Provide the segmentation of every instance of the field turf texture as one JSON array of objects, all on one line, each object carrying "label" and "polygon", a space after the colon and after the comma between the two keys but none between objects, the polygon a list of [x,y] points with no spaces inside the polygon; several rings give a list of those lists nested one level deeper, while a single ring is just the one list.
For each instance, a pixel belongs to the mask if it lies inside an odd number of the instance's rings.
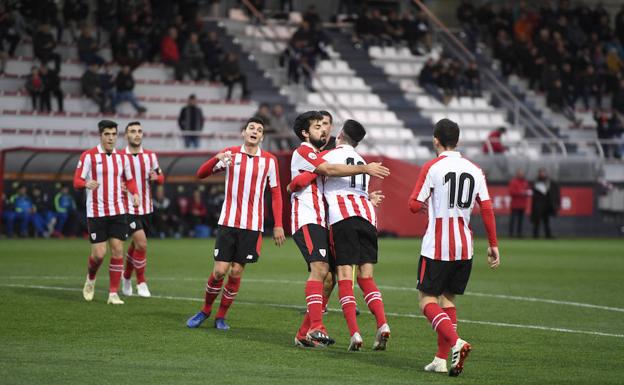
[{"label": "field turf texture", "polygon": [[338,343],[326,349],[304,350],[293,346],[293,338],[303,316],[306,266],[291,238],[279,249],[266,239],[259,263],[248,266],[237,298],[228,315],[231,331],[214,330],[212,317],[198,329],[186,329],[185,320],[201,308],[206,280],[212,267],[213,240],[149,240],[147,276],[153,299],[127,298],[125,306],[106,305],[109,257],[99,271],[94,302],[88,303],[81,298],[90,244],[85,240],[0,240],[0,384],[261,384],[622,384],[624,380],[624,280],[624,243],[619,239],[499,240],[503,263],[498,271],[490,271],[486,264],[484,240],[476,240],[476,254],[467,294],[458,299],[459,334],[474,346],[463,373],[457,378],[423,372],[422,367],[431,361],[436,351],[436,335],[419,311],[415,286],[420,239],[380,239],[380,261],[376,268],[376,280],[381,289],[392,333],[387,352],[371,351],[376,326],[356,286],[355,291],[361,313],[358,319],[364,340],[363,352],[346,352],[350,337],[334,291],[325,320],[329,333]]}]

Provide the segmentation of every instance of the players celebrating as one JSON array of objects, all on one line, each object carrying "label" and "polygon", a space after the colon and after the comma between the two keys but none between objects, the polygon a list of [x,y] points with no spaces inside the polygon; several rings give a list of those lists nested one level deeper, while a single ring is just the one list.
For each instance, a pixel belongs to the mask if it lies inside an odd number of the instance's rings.
[{"label": "players celebrating", "polygon": [[214,254],[214,267],[206,285],[205,302],[202,310],[187,320],[188,328],[198,328],[210,315],[213,303],[221,291],[225,275],[229,273],[228,281],[224,288],[220,305],[215,318],[215,328],[226,331],[229,327],[225,320],[226,315],[239,290],[242,274],[247,263],[256,263],[260,255],[264,225],[264,192],[267,185],[271,188],[273,214],[275,226],[273,232],[275,243],[280,247],[285,240],[282,224],[282,204],[277,161],[273,155],[259,148],[264,136],[264,124],[261,118],[254,117],[249,119],[242,129],[244,144],[240,146],[227,148],[203,164],[197,172],[197,176],[202,179],[217,172],[226,171],[226,195],[221,212]]},{"label": "players celebrating", "polygon": [[459,128],[457,124],[447,119],[442,119],[434,126],[433,143],[438,157],[426,163],[422,168],[409,201],[409,206],[412,212],[428,209],[429,223],[422,243],[418,274],[418,284],[420,308],[438,335],[438,351],[433,361],[425,367],[425,371],[440,372],[447,372],[446,361],[449,349],[453,352],[449,376],[457,376],[462,372],[464,364],[472,345],[458,337],[456,330],[457,319],[454,296],[463,294],[469,279],[472,264],[473,248],[472,232],[469,227],[470,215],[476,201],[480,206],[483,220],[488,236],[489,246],[487,252],[490,268],[499,267],[500,259],[497,244],[495,220],[484,174],[480,168],[463,157],[456,149],[459,136]]},{"label": "players celebrating", "polygon": [[133,292],[131,277],[134,270],[136,271],[137,287],[137,294],[141,297],[147,298],[151,296],[145,277],[145,272],[147,261],[147,241],[145,230],[149,222],[149,216],[153,211],[152,197],[150,182],[164,183],[164,176],[159,166],[156,153],[142,148],[143,129],[139,121],[134,121],[127,124],[125,132],[127,147],[119,152],[127,155],[131,171],[136,184],[140,199],[140,203],[136,208],[128,204],[128,232],[132,240],[126,255],[126,262],[122,282],[122,291],[125,296],[131,296]]},{"label": "players celebrating", "polygon": [[304,172],[314,172],[311,182],[291,196],[291,225],[293,237],[307,264],[310,272],[305,289],[307,311],[304,320],[295,340],[297,346],[308,347],[331,344],[333,340],[327,334],[322,321],[323,310],[329,297],[323,295],[323,283],[330,270],[329,242],[327,229],[325,207],[323,196],[323,183],[321,175],[330,176],[353,176],[364,173],[382,177],[388,174],[388,170],[379,163],[365,165],[331,164],[322,158],[319,149],[326,144],[329,131],[320,124],[325,117],[317,111],[309,111],[298,116],[295,120],[293,129],[298,137],[302,140],[302,144],[294,151],[291,161],[291,174],[293,179]]},{"label": "players celebrating", "polygon": [[93,301],[96,273],[102,263],[107,251],[107,241],[110,245],[111,253],[109,272],[110,278],[108,304],[120,305],[124,303],[119,297],[117,293],[123,268],[123,243],[127,236],[126,208],[124,204],[122,186],[124,179],[128,190],[131,194],[131,204],[135,207],[139,205],[139,198],[137,188],[126,156],[119,153],[115,150],[117,135],[117,123],[109,120],[103,120],[98,123],[100,138],[100,145],[82,153],[74,177],[74,189],[86,189],[86,200],[87,222],[91,246],[91,254],[88,259],[88,275],[83,290],[83,296],[86,301]]}]

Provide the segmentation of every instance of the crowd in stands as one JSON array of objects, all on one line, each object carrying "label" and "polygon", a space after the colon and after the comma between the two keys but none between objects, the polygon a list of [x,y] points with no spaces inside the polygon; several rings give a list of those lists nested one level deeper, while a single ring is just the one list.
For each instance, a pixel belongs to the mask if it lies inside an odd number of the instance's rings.
[{"label": "crowd in stands", "polygon": [[444,104],[448,104],[453,97],[467,96],[474,97],[480,97],[482,92],[479,70],[476,62],[472,62],[465,66],[455,60],[443,56],[436,60],[432,58],[427,60],[419,75],[418,84],[432,96]]},{"label": "crowd in stands", "polygon": [[424,13],[419,10],[414,13],[408,9],[400,16],[396,11],[391,10],[384,14],[378,8],[362,6],[355,21],[354,30],[352,39],[356,47],[379,46],[406,45],[416,55],[421,55],[430,51],[432,46],[431,27]]},{"label": "crowd in stands", "polygon": [[547,1],[533,7],[525,2],[486,2],[479,6],[469,0],[462,0],[457,10],[457,17],[468,37],[469,45],[476,49],[479,41],[491,47],[493,56],[500,61],[502,73],[506,76],[514,74],[527,79],[530,89],[545,93],[547,105],[554,111],[561,112],[574,122],[578,101],[587,110],[599,110],[606,106],[614,114],[624,114],[624,4],[613,19],[600,2],[590,5],[568,0]]},{"label": "crowd in stands", "polygon": [[[48,238],[83,237],[87,234],[84,193],[75,191],[67,185],[61,184],[56,185],[20,184],[14,186],[3,200],[0,236],[13,237],[31,237]],[[224,198],[224,188],[223,184],[199,185],[169,185],[167,193],[163,185],[155,188],[153,200],[154,210],[148,230],[150,236],[163,238],[168,237],[206,237],[212,235],[217,226],[218,219]]]},{"label": "crowd in stands", "polygon": [[[133,93],[134,81],[131,73],[144,62],[161,62],[173,68],[175,80],[184,80],[221,82],[228,87],[227,99],[232,98],[232,88],[239,83],[242,89],[241,99],[247,99],[250,94],[245,75],[239,66],[237,55],[224,51],[216,32],[207,29],[198,11],[198,1],[178,2],[157,1],[123,2],[112,0],[99,0],[95,2],[83,0],[68,0],[61,2],[52,0],[32,1],[0,2],[0,74],[4,73],[7,59],[14,57],[19,45],[31,41],[35,63],[24,87],[33,100],[33,110],[51,111],[49,99],[52,94],[58,101],[59,111],[63,113],[63,96],[60,74],[63,61],[57,45],[64,43],[69,44],[76,48],[77,59],[87,67],[82,79],[83,94],[94,101],[100,108],[101,112],[114,112],[117,104],[126,101],[131,103],[139,113],[146,109],[138,103]],[[102,54],[101,49],[107,45],[111,48],[112,62]],[[95,25],[90,24],[90,20],[95,20]]]}]

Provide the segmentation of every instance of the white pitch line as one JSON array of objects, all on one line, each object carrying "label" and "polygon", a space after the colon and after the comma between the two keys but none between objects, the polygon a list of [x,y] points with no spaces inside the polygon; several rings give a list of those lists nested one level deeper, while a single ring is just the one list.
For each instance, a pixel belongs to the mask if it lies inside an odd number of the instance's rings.
[{"label": "white pitch line", "polygon": [[[542,303],[586,308],[618,312],[624,313],[624,308],[615,307],[585,303],[552,299],[531,297],[497,294],[474,292],[466,292],[465,295],[472,296],[520,301]],[[0,279],[34,279],[57,280],[74,280],[79,278],[77,277],[45,276],[0,276]],[[283,284],[288,284],[303,285],[305,281],[282,280],[276,279],[266,279],[245,278],[244,282]],[[149,280],[164,281],[201,281],[206,279],[204,278],[182,277],[153,277]],[[418,290],[414,287],[399,287],[395,286],[379,285],[378,288],[384,290],[402,291],[417,292]]]},{"label": "white pitch line", "polygon": [[[548,331],[564,333],[580,334],[620,338],[624,338],[624,334],[616,334],[594,331],[580,330],[542,326],[538,325],[516,324],[486,321],[459,319],[463,323],[477,324],[501,327]],[[75,288],[35,285],[7,284],[0,284],[0,286],[5,287],[65,291],[79,292],[83,289]],[[267,306],[276,308],[297,309],[301,309],[302,305],[279,304],[242,301],[236,301],[237,304],[256,306]],[[203,302],[203,299],[186,297],[174,296],[152,295],[152,298],[170,300],[174,300],[198,302]],[[424,316],[415,314],[387,312],[387,315],[396,317],[411,318],[425,318]],[[341,312],[341,309],[328,309],[333,312]]]}]

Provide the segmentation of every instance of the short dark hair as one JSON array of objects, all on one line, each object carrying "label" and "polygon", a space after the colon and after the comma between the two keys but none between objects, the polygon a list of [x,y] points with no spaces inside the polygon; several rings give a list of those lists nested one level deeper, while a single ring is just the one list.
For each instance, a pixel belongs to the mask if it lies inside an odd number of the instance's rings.
[{"label": "short dark hair", "polygon": [[102,120],[98,122],[98,128],[100,136],[103,133],[104,129],[110,128],[114,128],[116,131],[118,126],[117,123],[111,120]]},{"label": "short dark hair", "polygon": [[265,124],[262,118],[258,116],[254,116],[250,118],[249,118],[243,126],[242,125],[241,131],[244,131],[247,127],[249,123],[256,123],[261,125],[264,127]]},{"label": "short dark hair", "polygon": [[437,138],[440,143],[443,147],[449,148],[453,148],[457,145],[459,138],[459,133],[460,131],[457,123],[445,118],[440,120],[435,124],[434,129],[434,137]]},{"label": "short dark hair", "polygon": [[129,127],[132,126],[137,125],[141,126],[141,125],[140,121],[132,121],[130,122],[126,125],[125,132],[127,132]]},{"label": "short dark hair", "polygon": [[320,110],[319,112],[322,116],[326,116],[329,117],[330,123],[334,124],[333,123],[333,117],[331,113],[325,110]]},{"label": "short dark hair", "polygon": [[344,122],[342,129],[343,136],[347,135],[345,136],[350,140],[347,140],[350,145],[355,147],[366,135],[366,131],[361,123],[352,119],[349,119]]},{"label": "short dark hair", "polygon": [[321,120],[323,119],[323,115],[317,111],[307,111],[297,116],[295,120],[293,125],[293,129],[298,138],[303,142],[306,138],[303,136],[302,131],[309,131],[310,123],[314,121]]}]

